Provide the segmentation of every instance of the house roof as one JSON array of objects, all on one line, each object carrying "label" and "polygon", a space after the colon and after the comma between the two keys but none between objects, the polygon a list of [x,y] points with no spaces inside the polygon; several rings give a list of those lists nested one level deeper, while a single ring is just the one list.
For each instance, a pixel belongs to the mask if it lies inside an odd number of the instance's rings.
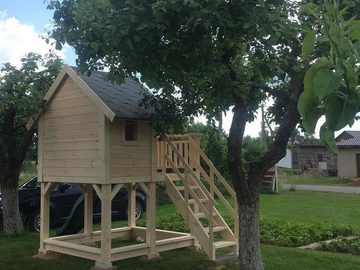
[{"label": "house roof", "polygon": [[[125,78],[125,82],[120,85],[106,80],[106,72],[93,71],[90,76],[77,73],[77,69],[65,65],[46,94],[44,100],[48,103],[60,87],[62,82],[68,77],[72,79],[98,107],[108,118],[111,122],[115,118],[143,120],[148,120],[153,112],[152,108],[146,110],[144,107],[140,107],[139,104],[145,94],[151,93],[143,87],[139,82],[134,79],[129,77]],[[36,123],[43,111],[41,109],[38,114],[30,119],[27,124],[27,128],[29,129]]]},{"label": "house roof", "polygon": [[360,137],[360,131],[343,131],[349,134],[353,137],[355,138],[356,137]]},{"label": "house roof", "polygon": [[115,117],[126,119],[137,119],[141,120],[150,118],[153,110],[144,108],[139,106],[144,94],[149,94],[150,92],[143,87],[139,82],[132,78],[127,77],[121,85],[106,80],[106,72],[92,71],[90,76],[83,74],[78,75],[95,93],[115,114]]},{"label": "house roof", "polygon": [[352,147],[360,147],[360,137],[356,137],[352,138],[345,140],[340,141],[336,143],[337,146],[341,148]]}]

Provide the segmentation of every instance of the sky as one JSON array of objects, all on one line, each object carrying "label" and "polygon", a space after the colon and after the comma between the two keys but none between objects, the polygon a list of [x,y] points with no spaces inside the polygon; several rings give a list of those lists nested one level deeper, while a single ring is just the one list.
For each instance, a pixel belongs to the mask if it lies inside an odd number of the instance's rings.
[{"label": "sky", "polygon": [[[46,43],[44,38],[51,24],[53,12],[46,9],[48,0],[0,0],[0,64],[7,62],[17,66],[20,64],[20,60],[27,52],[36,52],[42,54],[46,54],[50,50],[55,51],[54,46]],[[61,52],[55,52],[63,58],[64,62],[69,65],[75,65],[76,56],[74,50],[68,46],[64,46]],[[259,135],[261,124],[260,113],[257,113],[257,118],[253,122],[248,124],[245,131],[245,135],[249,135],[255,137]],[[228,132],[230,128],[232,116],[232,112],[230,111],[223,116],[223,126],[225,131]],[[318,137],[320,126],[325,120],[321,118],[316,130],[315,136]],[[356,121],[351,130],[360,130],[360,121]],[[205,122],[204,118],[200,116],[199,121]],[[336,135],[342,133],[339,130]],[[348,130],[351,128],[347,127],[344,129]]]}]

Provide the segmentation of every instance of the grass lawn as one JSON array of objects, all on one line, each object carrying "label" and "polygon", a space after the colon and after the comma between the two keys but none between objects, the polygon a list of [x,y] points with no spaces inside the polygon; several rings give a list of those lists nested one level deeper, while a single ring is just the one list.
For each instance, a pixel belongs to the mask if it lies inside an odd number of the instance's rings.
[{"label": "grass lawn", "polygon": [[333,177],[313,176],[309,177],[299,176],[284,176],[280,177],[280,183],[283,184],[292,184],[313,185],[348,185],[352,183],[351,179],[347,178]]},{"label": "grass lawn", "polygon": [[360,206],[360,196],[355,194],[326,193],[324,192],[298,191],[294,192],[288,191],[281,191],[280,195],[262,195],[260,199],[260,213],[265,216],[277,218],[284,221],[291,221],[307,223],[311,224],[316,223],[327,222],[335,224],[350,224],[356,233],[360,233]]},{"label": "grass lawn", "polygon": [[[74,257],[63,255],[59,258],[51,261],[37,260],[31,257],[37,253],[38,245],[38,234],[34,233],[27,233],[20,237],[8,238],[0,234],[0,269],[13,270],[25,269],[28,270],[61,270],[65,269],[88,270],[95,264],[91,261]],[[305,270],[310,269],[325,270],[351,270],[360,269],[360,257],[340,254],[334,254],[317,251],[306,251],[290,248],[283,248],[264,245],[263,250],[264,258],[267,270]],[[140,262],[139,258],[135,258],[122,261],[114,262],[118,269],[137,270],[141,269],[145,270],[166,269],[176,270],[207,269],[202,265],[206,257],[205,253],[198,251],[193,251],[186,249],[177,250],[161,253],[162,260],[147,262]],[[225,267],[225,269],[238,269],[236,265]]]},{"label": "grass lawn", "polygon": [[[360,234],[360,207],[360,195],[298,191],[294,192],[288,191],[283,191],[278,195],[267,194],[260,197],[260,211],[263,216],[276,218],[283,221],[303,222],[308,224],[327,222],[335,224],[350,224],[356,232]],[[32,270],[43,270],[47,269],[58,270],[66,269],[87,270],[94,265],[92,261],[64,255],[53,261],[34,260],[31,256],[37,253],[39,242],[39,235],[35,233],[27,233],[18,237],[8,238],[0,233],[0,269],[13,270],[23,269]],[[306,251],[293,248],[284,248],[273,246],[263,245],[263,254],[267,270],[305,270],[309,269],[326,270],[350,270],[360,269],[360,256],[355,256],[317,251]],[[143,269],[147,270],[164,269],[178,270],[195,269],[207,269],[202,265],[207,256],[202,251],[193,251],[185,249],[161,253],[162,260],[147,262],[140,262],[139,257],[114,263],[119,269],[136,270]],[[157,210],[157,217],[165,216],[176,211],[174,204],[160,205]],[[125,221],[114,222],[113,227],[117,227],[126,223]],[[230,270],[237,269],[236,264],[225,268]],[[98,228],[99,224],[94,225]],[[221,211],[225,211],[222,207]]]}]

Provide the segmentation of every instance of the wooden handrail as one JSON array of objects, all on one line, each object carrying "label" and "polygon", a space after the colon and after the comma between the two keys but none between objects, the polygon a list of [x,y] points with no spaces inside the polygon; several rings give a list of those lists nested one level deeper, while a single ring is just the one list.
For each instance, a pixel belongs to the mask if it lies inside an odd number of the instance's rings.
[{"label": "wooden handrail", "polygon": [[[209,212],[200,200],[195,192],[191,189],[189,189],[189,192],[194,199],[198,204],[203,211],[206,217],[209,218],[210,218]],[[166,154],[165,156],[168,160],[170,164],[174,166],[173,168],[181,181],[184,182],[186,182],[185,181],[184,177],[176,167],[175,165],[168,155]]]},{"label": "wooden handrail", "polygon": [[[184,164],[184,165],[188,170],[188,171],[200,187],[201,189],[205,194],[208,199],[213,201],[214,204],[217,204],[215,200],[211,195],[205,186],[201,181],[196,175],[188,164],[178,150],[173,144],[171,140],[167,139],[168,144],[172,149],[173,151]],[[168,158],[168,160],[169,162],[169,158],[175,167],[176,167],[175,165],[167,154],[166,155]]]},{"label": "wooden handrail", "polygon": [[[220,200],[224,205],[226,209],[230,212],[233,217],[235,217],[235,210],[229,203],[217,187],[215,186],[213,190]],[[210,182],[211,176],[208,175],[199,163],[192,154],[189,153],[190,158],[191,158],[193,163],[198,170],[199,168],[200,173],[202,173],[210,184],[211,184]],[[211,168],[212,170],[212,167]]]},{"label": "wooden handrail", "polygon": [[210,168],[211,166],[214,171],[214,174],[218,177],[220,181],[224,186],[229,194],[234,198],[236,198],[236,194],[234,191],[221,174],[216,168],[211,161],[202,150],[198,144],[189,136],[188,135],[189,140],[193,147],[195,147],[198,152],[199,152],[201,156]]}]

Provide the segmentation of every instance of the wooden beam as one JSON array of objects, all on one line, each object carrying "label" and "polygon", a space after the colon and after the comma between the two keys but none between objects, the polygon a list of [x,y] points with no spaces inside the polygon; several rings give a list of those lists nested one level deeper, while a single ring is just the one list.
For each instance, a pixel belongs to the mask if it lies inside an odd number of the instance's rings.
[{"label": "wooden beam", "polygon": [[157,252],[156,243],[156,183],[149,183],[149,194],[147,195],[146,212],[147,227],[146,236],[146,242],[149,246],[149,252],[147,256],[148,260],[159,256],[159,253]]},{"label": "wooden beam", "polygon": [[84,188],[84,234],[88,235],[92,234],[93,230],[93,190],[92,185],[88,184],[86,184]]},{"label": "wooden beam", "polygon": [[133,227],[136,226],[135,210],[136,200],[136,189],[137,185],[134,183],[130,184],[129,183],[128,200],[128,225],[129,227]]},{"label": "wooden beam", "polygon": [[145,194],[149,196],[150,195],[150,191],[146,184],[144,183],[139,183],[140,187],[144,190]]},{"label": "wooden beam", "polygon": [[43,132],[43,118],[40,118],[38,124],[38,152],[37,150],[38,156],[38,160],[37,170],[38,178],[38,182],[42,182],[43,180],[43,143],[44,139]]},{"label": "wooden beam", "polygon": [[46,248],[44,242],[46,240],[49,238],[50,220],[50,211],[49,207],[50,205],[49,194],[46,194],[46,187],[50,187],[49,183],[43,182],[41,182],[41,187],[40,208],[40,246],[39,253],[46,253]]},{"label": "wooden beam", "polygon": [[111,264],[111,215],[112,211],[111,206],[111,184],[103,184],[102,187],[101,210],[101,258],[100,263],[107,264]]},{"label": "wooden beam", "polygon": [[114,198],[120,190],[124,185],[125,184],[118,184],[116,185],[115,185],[111,192],[111,200],[115,199]]},{"label": "wooden beam", "polygon": [[93,186],[92,184],[93,188],[97,194],[100,200],[102,200],[103,194],[102,190],[101,189],[98,184],[93,184]]}]

